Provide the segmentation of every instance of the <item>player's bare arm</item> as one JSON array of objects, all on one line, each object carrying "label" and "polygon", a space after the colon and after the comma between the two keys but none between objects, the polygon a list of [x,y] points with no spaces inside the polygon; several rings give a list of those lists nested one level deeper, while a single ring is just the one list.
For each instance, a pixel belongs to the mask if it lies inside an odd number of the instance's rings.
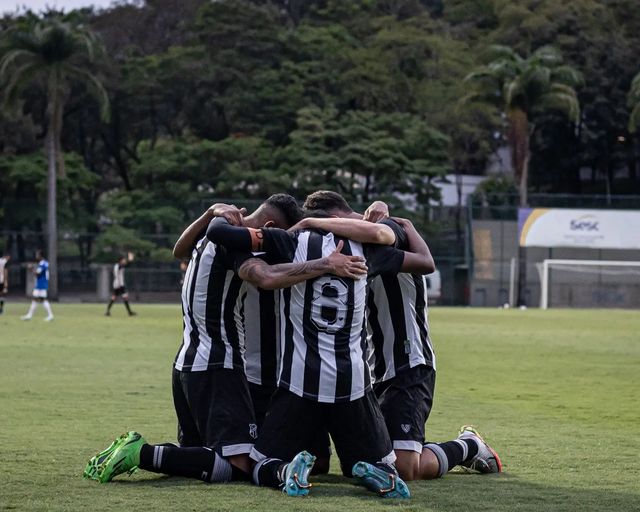
[{"label": "player's bare arm", "polygon": [[379,224],[357,219],[347,218],[308,218],[304,219],[290,229],[290,231],[306,229],[318,229],[334,233],[334,234],[357,242],[384,245],[393,245],[396,239],[393,230],[389,227],[383,224]]},{"label": "player's bare arm", "polygon": [[244,280],[249,282],[258,287],[267,290],[286,288],[307,280],[315,278],[325,274],[332,274],[353,279],[359,279],[367,275],[368,269],[362,257],[342,254],[344,242],[340,241],[337,245],[335,251],[329,256],[305,262],[270,265],[258,258],[252,258],[243,263],[239,270],[239,276]]},{"label": "player's bare arm", "polygon": [[403,272],[419,274],[431,274],[435,269],[435,264],[427,244],[420,235],[411,221],[407,219],[393,217],[393,220],[403,227],[407,235],[408,245],[408,249],[405,253],[402,268]]},{"label": "player's bare arm", "polygon": [[229,205],[222,203],[216,203],[206,210],[199,218],[186,228],[179,238],[174,247],[173,254],[175,258],[180,259],[189,257],[194,246],[211,221],[215,217],[224,217],[231,225],[241,226],[243,217],[246,212],[244,208],[238,208],[234,205]]}]

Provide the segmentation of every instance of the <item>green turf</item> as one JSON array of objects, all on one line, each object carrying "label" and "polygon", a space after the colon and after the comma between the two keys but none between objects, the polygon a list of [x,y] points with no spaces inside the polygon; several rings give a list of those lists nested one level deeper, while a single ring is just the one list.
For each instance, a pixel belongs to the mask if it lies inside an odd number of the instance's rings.
[{"label": "green turf", "polygon": [[438,382],[434,410],[427,429],[430,440],[450,440],[462,423],[474,422],[502,456],[506,471],[503,475],[450,474],[442,480],[410,484],[414,499],[404,502],[382,501],[339,476],[335,459],[330,476],[318,479],[309,499],[286,498],[279,492],[243,484],[212,485],[140,472],[104,485],[80,479],[86,460],[124,430],[137,429],[151,442],[172,441],[176,436],[170,389],[171,364],[180,339],[179,306],[136,306],[139,317],[127,318],[121,305],[115,305],[112,318],[102,317],[102,306],[54,305],[55,321],[47,325],[40,316],[28,323],[18,320],[27,304],[9,304],[0,322],[0,509],[5,510],[307,510],[392,510],[619,511],[640,510],[640,398],[640,315],[636,312],[611,311],[444,309],[435,307],[430,316],[438,357]]}]

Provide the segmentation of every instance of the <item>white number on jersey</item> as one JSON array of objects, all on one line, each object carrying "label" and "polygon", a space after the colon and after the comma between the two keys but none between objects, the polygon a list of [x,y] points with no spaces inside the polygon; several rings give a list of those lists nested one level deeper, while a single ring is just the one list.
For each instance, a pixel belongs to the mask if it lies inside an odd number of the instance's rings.
[{"label": "white number on jersey", "polygon": [[344,281],[338,277],[328,276],[317,278],[313,285],[313,294],[311,314],[311,318],[319,331],[334,334],[345,327],[348,308],[347,304],[348,296],[348,287]]}]

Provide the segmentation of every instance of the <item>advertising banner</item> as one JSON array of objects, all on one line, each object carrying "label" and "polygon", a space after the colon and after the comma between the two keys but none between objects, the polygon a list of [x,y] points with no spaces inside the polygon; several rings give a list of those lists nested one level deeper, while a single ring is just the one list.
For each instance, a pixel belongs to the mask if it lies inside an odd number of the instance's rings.
[{"label": "advertising banner", "polygon": [[523,247],[568,247],[602,249],[640,249],[640,211],[628,210],[602,210],[543,208],[530,209],[522,208],[519,211],[519,245]]}]

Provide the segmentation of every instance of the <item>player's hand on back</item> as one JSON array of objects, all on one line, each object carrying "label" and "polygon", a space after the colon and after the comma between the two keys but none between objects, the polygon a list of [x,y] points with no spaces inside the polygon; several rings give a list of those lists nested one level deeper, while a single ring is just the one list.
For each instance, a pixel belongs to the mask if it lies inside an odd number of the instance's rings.
[{"label": "player's hand on back", "polygon": [[238,226],[243,226],[243,218],[247,211],[246,208],[238,208],[234,205],[229,205],[222,203],[218,203],[209,208],[214,217],[222,217],[226,219],[231,225]]},{"label": "player's hand on back", "polygon": [[333,253],[329,256],[327,258],[332,269],[332,273],[338,276],[359,280],[362,277],[367,275],[368,271],[364,258],[360,256],[345,255],[341,252],[344,246],[344,242],[342,240],[338,242]]},{"label": "player's hand on back", "polygon": [[374,201],[366,210],[363,216],[363,220],[375,223],[385,219],[389,217],[389,209],[387,204],[381,201]]}]

